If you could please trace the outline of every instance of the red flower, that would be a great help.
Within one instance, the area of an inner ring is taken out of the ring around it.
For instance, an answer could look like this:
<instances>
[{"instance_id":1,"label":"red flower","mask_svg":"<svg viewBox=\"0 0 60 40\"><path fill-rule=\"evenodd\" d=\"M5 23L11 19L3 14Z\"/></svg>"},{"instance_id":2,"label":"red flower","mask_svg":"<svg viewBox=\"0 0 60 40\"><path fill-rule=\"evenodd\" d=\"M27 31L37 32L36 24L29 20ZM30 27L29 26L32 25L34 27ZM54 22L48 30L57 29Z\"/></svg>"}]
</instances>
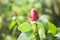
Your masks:
<instances>
[{"instance_id":1,"label":"red flower","mask_svg":"<svg viewBox=\"0 0 60 40\"><path fill-rule=\"evenodd\" d=\"M29 20L32 21L37 21L38 19L38 13L36 9L32 9L29 16Z\"/></svg>"}]
</instances>

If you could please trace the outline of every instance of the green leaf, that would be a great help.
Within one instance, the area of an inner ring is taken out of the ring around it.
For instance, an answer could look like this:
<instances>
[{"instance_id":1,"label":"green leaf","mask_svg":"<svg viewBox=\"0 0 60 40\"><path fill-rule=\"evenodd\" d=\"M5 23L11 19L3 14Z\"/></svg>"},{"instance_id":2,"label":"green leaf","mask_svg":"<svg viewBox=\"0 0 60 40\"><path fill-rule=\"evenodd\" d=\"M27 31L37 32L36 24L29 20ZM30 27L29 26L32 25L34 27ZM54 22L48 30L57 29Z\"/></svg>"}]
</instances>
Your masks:
<instances>
[{"instance_id":1,"label":"green leaf","mask_svg":"<svg viewBox=\"0 0 60 40\"><path fill-rule=\"evenodd\" d=\"M30 24L27 22L26 22L22 23L22 24L18 26L18 30L22 32L28 32L32 30L30 29L32 29Z\"/></svg>"},{"instance_id":2,"label":"green leaf","mask_svg":"<svg viewBox=\"0 0 60 40\"><path fill-rule=\"evenodd\" d=\"M56 34L56 29L55 25L49 22L48 23L48 32L52 33L53 35Z\"/></svg>"},{"instance_id":3,"label":"green leaf","mask_svg":"<svg viewBox=\"0 0 60 40\"><path fill-rule=\"evenodd\" d=\"M39 30L38 28L40 39L43 40L44 37L45 39L45 29L43 23L39 22L38 21L38 26Z\"/></svg>"},{"instance_id":4,"label":"green leaf","mask_svg":"<svg viewBox=\"0 0 60 40\"><path fill-rule=\"evenodd\" d=\"M9 29L12 29L16 23L17 22L13 20L9 26Z\"/></svg>"},{"instance_id":5,"label":"green leaf","mask_svg":"<svg viewBox=\"0 0 60 40\"><path fill-rule=\"evenodd\" d=\"M59 32L54 36L60 38L60 32Z\"/></svg>"},{"instance_id":6,"label":"green leaf","mask_svg":"<svg viewBox=\"0 0 60 40\"><path fill-rule=\"evenodd\" d=\"M58 31L56 32L60 32L60 27L59 27L55 29Z\"/></svg>"},{"instance_id":7,"label":"green leaf","mask_svg":"<svg viewBox=\"0 0 60 40\"><path fill-rule=\"evenodd\" d=\"M17 40L31 40L33 36L33 32L28 32L24 33L22 32L19 36Z\"/></svg>"}]
</instances>

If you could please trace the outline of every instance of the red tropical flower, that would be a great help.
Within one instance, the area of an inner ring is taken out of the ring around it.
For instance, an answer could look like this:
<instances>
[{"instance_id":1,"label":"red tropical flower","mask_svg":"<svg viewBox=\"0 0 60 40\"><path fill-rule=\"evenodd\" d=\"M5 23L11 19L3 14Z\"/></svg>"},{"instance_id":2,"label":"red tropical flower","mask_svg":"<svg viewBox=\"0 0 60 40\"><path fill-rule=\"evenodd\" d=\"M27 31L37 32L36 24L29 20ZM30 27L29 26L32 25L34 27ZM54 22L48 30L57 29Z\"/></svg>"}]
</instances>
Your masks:
<instances>
[{"instance_id":1,"label":"red tropical flower","mask_svg":"<svg viewBox=\"0 0 60 40\"><path fill-rule=\"evenodd\" d=\"M32 21L37 21L38 19L38 13L36 9L32 9L29 16L29 20Z\"/></svg>"}]
</instances>

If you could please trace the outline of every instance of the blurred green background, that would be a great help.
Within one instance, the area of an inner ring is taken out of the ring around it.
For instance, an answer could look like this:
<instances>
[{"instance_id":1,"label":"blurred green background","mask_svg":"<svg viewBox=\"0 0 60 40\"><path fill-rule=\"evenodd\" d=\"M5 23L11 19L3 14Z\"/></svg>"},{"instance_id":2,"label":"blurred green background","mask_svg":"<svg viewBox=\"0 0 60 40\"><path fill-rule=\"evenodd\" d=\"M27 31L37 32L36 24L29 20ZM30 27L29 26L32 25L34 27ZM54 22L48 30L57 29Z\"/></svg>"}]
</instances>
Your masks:
<instances>
[{"instance_id":1,"label":"blurred green background","mask_svg":"<svg viewBox=\"0 0 60 40\"><path fill-rule=\"evenodd\" d=\"M16 40L20 33L21 32L16 29L16 31L14 33L13 30L15 29L9 30L9 26L12 20L14 12L15 9L17 14L17 16L20 18L18 19L19 23L17 24L20 24L28 20L28 16L30 12L30 11L32 8L36 8L38 10L39 18L41 15L45 15L49 18L49 22L50 21L54 24L55 24L56 27L60 27L60 0L0 0L0 40ZM15 36L12 35L15 34Z\"/></svg>"}]
</instances>

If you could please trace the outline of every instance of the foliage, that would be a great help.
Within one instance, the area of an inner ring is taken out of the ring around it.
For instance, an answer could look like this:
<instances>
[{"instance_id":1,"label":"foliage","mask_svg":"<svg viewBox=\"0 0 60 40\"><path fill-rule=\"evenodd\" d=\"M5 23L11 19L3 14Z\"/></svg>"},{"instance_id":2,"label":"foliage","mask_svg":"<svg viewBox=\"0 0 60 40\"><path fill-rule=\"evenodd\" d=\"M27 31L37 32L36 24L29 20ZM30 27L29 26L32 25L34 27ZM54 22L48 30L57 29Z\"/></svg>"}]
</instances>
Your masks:
<instances>
[{"instance_id":1,"label":"foliage","mask_svg":"<svg viewBox=\"0 0 60 40\"><path fill-rule=\"evenodd\" d=\"M49 18L49 21L48 24L41 21L41 20L38 20L37 24L38 24L38 27L39 27L39 31L43 31L43 32L41 32L41 34L39 34L40 36L45 35L46 36L46 33L48 31L48 33L47 33L47 37L43 38L42 36L41 39L44 39L44 40L52 40L53 39L53 40L60 40L60 37L59 36L56 36L57 34L59 34L60 31L60 28L57 28L57 27L60 27L60 6L59 3L60 3L60 0L54 0L53 2L52 0L0 0L0 33L1 35L0 35L0 40L15 40L18 38L20 40L19 38L23 35L24 35L24 37L26 37L26 40L27 38L30 39L30 38L33 38L32 40L35 39L33 35L33 32L31 32L33 28L31 29L31 26L29 22L26 22L26 21L28 21L27 17L28 18L28 15L29 15L30 11L32 8L36 8L38 12L39 18L41 18L42 15L44 14L45 15ZM15 9L17 13L17 17L16 20L13 20L13 13ZM25 24L28 23L28 25L27 26ZM44 18L42 20L44 21L45 20ZM19 38L18 37L19 35L21 35ZM25 33L25 31L28 33ZM22 36L22 39L24 40ZM26 23L24 23L25 21ZM25 25L23 26L23 24ZM22 28L22 26L24 27ZM27 26L29 26L28 28ZM26 26L26 28L25 27ZM20 29L18 30L18 29ZM25 29L27 29L25 30ZM50 33L52 33L50 34ZM45 21L46 22L46 21ZM21 26L22 25L22 26ZM41 27L40 26L41 26ZM25 29L24 29L25 28ZM40 30L41 29L41 30ZM48 30L49 30L49 31ZM22 32L22 33L21 33ZM31 35L32 34L32 35ZM30 36L29 35L30 35Z\"/></svg>"},{"instance_id":2,"label":"foliage","mask_svg":"<svg viewBox=\"0 0 60 40\"><path fill-rule=\"evenodd\" d=\"M55 34L56 34L56 28L55 25L52 24L53 23L47 22L48 24L46 25L48 28L47 29L48 29L47 34L45 30L45 27L41 21L37 21L37 25L38 25L37 27L38 27L38 32L40 37L40 40L44 40L46 37L48 40L50 40L49 38L47 38L49 36L51 35L51 37L54 37ZM25 23L22 24L22 26L21 25L18 27L18 31L20 29L20 31L22 32L21 35L18 38L17 40L24 40L25 39L25 40L32 40L33 39L33 40L36 40L34 34L37 35L36 33L34 33L34 31L32 31L32 34L29 33L32 30L28 31L29 26L26 29L23 28L26 27L27 24ZM30 26L30 27L33 27L33 26ZM22 27L21 29L19 27ZM36 27L35 30L37 30ZM25 24L25 26L23 24ZM21 31L22 29L23 31ZM28 35L26 35L28 33ZM31 36L33 34L33 36ZM53 40L53 38L51 40ZM31 29L34 30L34 29ZM27 30L27 31L24 31ZM28 32L26 33L26 32ZM45 24L46 24L46 23ZM34 24L33 25L34 25ZM24 26L24 27L23 26ZM24 29L24 30L23 29ZM46 33L46 34L45 33ZM30 35L30 36L29 36ZM29 37L28 36L29 36ZM30 37L31 36L31 37ZM33 36L34 36L34 37ZM37 39L38 40L38 39Z\"/></svg>"}]
</instances>

